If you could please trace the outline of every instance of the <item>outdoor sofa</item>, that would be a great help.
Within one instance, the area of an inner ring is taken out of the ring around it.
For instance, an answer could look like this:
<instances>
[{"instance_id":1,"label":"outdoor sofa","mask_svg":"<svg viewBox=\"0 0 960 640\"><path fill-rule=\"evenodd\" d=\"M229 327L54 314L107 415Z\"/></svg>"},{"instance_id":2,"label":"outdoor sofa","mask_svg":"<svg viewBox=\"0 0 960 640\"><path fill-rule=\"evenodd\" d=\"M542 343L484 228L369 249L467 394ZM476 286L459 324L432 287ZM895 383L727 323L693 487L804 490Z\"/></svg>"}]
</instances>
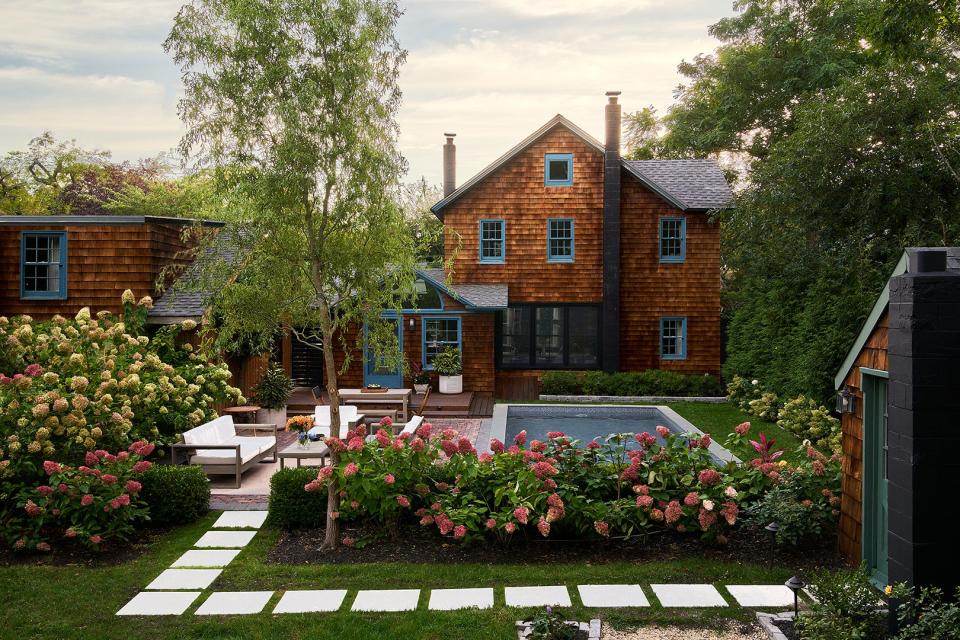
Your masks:
<instances>
[{"instance_id":1,"label":"outdoor sofa","mask_svg":"<svg viewBox=\"0 0 960 640\"><path fill-rule=\"evenodd\" d=\"M220 474L235 474L235 486L240 489L242 473L262 461L273 462L277 461L277 424L235 424L232 416L226 415L182 433L182 442L174 444L171 450L171 457L173 464L178 464L181 454L185 453L189 464L201 465L207 475ZM238 431L253 430L254 436L240 436ZM257 431L270 431L270 435L258 436Z\"/></svg>"}]
</instances>

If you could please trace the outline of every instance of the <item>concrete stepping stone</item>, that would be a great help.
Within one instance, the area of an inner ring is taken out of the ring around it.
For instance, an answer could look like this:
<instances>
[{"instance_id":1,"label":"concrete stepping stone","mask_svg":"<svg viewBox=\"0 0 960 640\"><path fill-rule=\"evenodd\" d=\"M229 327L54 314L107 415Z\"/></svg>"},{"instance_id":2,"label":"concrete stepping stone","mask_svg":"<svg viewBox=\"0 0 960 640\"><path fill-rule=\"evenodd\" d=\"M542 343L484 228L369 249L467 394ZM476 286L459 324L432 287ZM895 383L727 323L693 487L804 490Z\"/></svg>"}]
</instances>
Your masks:
<instances>
[{"instance_id":1,"label":"concrete stepping stone","mask_svg":"<svg viewBox=\"0 0 960 640\"><path fill-rule=\"evenodd\" d=\"M241 548L247 545L256 535L256 531L207 531L201 537L193 546L200 548Z\"/></svg>"},{"instance_id":2,"label":"concrete stepping stone","mask_svg":"<svg viewBox=\"0 0 960 640\"><path fill-rule=\"evenodd\" d=\"M453 610L471 608L486 609L492 607L494 602L494 593L492 588L462 588L458 589L435 589L431 591L428 608L432 610Z\"/></svg>"},{"instance_id":3,"label":"concrete stepping stone","mask_svg":"<svg viewBox=\"0 0 960 640\"><path fill-rule=\"evenodd\" d=\"M215 592L196 610L195 615L231 615L260 613L273 595L273 591L252 591L248 592Z\"/></svg>"},{"instance_id":4,"label":"concrete stepping stone","mask_svg":"<svg viewBox=\"0 0 960 640\"><path fill-rule=\"evenodd\" d=\"M584 606L589 607L649 607L649 602L640 585L634 584L609 585L578 585L579 595Z\"/></svg>"},{"instance_id":5,"label":"concrete stepping stone","mask_svg":"<svg viewBox=\"0 0 960 640\"><path fill-rule=\"evenodd\" d=\"M224 511L212 527L215 529L232 528L250 528L259 529L264 523L268 515L268 511Z\"/></svg>"},{"instance_id":6,"label":"concrete stepping stone","mask_svg":"<svg viewBox=\"0 0 960 640\"><path fill-rule=\"evenodd\" d=\"M507 587L505 587L505 601L507 606L520 607L565 606L572 606L566 586L553 586Z\"/></svg>"},{"instance_id":7,"label":"concrete stepping stone","mask_svg":"<svg viewBox=\"0 0 960 640\"><path fill-rule=\"evenodd\" d=\"M155 591L151 592L140 592L117 612L117 616L156 615L182 615L200 594L200 591L185 592L181 591L171 592Z\"/></svg>"},{"instance_id":8,"label":"concrete stepping stone","mask_svg":"<svg viewBox=\"0 0 960 640\"><path fill-rule=\"evenodd\" d=\"M387 612L415 610L418 604L420 589L399 589L397 590L363 590L359 591L352 607L352 611L366 611Z\"/></svg>"},{"instance_id":9,"label":"concrete stepping stone","mask_svg":"<svg viewBox=\"0 0 960 640\"><path fill-rule=\"evenodd\" d=\"M651 587L663 607L723 607L729 606L717 589L710 584L653 584Z\"/></svg>"},{"instance_id":10,"label":"concrete stepping stone","mask_svg":"<svg viewBox=\"0 0 960 640\"><path fill-rule=\"evenodd\" d=\"M347 590L297 590L285 592L273 610L273 614L284 613L302 613L333 612L339 610L347 594Z\"/></svg>"},{"instance_id":11,"label":"concrete stepping stone","mask_svg":"<svg viewBox=\"0 0 960 640\"><path fill-rule=\"evenodd\" d=\"M170 566L175 567L195 567L206 568L225 567L241 552L238 550L191 550L186 552Z\"/></svg>"},{"instance_id":12,"label":"concrete stepping stone","mask_svg":"<svg viewBox=\"0 0 960 640\"><path fill-rule=\"evenodd\" d=\"M773 607L792 606L794 601L793 592L784 585L726 585L727 590L742 607Z\"/></svg>"},{"instance_id":13,"label":"concrete stepping stone","mask_svg":"<svg viewBox=\"0 0 960 640\"><path fill-rule=\"evenodd\" d=\"M166 569L145 588L151 590L173 590L196 589L206 589L221 573L222 569Z\"/></svg>"}]
</instances>

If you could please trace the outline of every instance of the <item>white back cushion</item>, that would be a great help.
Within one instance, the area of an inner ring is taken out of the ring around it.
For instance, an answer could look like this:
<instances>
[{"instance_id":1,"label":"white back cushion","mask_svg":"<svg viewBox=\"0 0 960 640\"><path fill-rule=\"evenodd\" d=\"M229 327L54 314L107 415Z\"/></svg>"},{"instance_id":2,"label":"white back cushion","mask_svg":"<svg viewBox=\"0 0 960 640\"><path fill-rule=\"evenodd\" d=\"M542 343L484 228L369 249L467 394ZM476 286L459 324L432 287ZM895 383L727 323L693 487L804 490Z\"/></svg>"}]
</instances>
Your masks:
<instances>
[{"instance_id":1,"label":"white back cushion","mask_svg":"<svg viewBox=\"0 0 960 640\"><path fill-rule=\"evenodd\" d=\"M217 418L208 424L216 433L217 443L223 444L228 443L236 436L233 419L232 415L225 415Z\"/></svg>"},{"instance_id":2,"label":"white back cushion","mask_svg":"<svg viewBox=\"0 0 960 640\"><path fill-rule=\"evenodd\" d=\"M422 424L424 420L423 416L414 416L411 420L407 422L401 432L402 433L409 433L413 434L416 430Z\"/></svg>"}]
</instances>

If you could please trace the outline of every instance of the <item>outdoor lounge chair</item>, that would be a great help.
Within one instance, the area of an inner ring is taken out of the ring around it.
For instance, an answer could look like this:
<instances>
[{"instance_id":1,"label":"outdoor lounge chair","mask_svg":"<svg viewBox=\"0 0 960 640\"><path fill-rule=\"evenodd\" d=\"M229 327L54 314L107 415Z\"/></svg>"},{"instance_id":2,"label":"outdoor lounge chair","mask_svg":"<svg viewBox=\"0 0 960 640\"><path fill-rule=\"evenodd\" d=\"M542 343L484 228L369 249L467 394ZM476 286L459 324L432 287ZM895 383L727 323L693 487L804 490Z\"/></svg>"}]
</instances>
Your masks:
<instances>
[{"instance_id":1,"label":"outdoor lounge chair","mask_svg":"<svg viewBox=\"0 0 960 640\"><path fill-rule=\"evenodd\" d=\"M411 420L406 423L398 435L401 435L405 433L413 435L419 427L424 421L423 416L414 416ZM375 434L368 434L365 440L369 443L375 439Z\"/></svg>"},{"instance_id":2,"label":"outdoor lounge chair","mask_svg":"<svg viewBox=\"0 0 960 640\"><path fill-rule=\"evenodd\" d=\"M171 449L171 459L174 465L178 463L178 453L185 452L189 464L201 465L207 475L218 474L235 474L236 488L241 487L241 473L262 461L273 462L277 461L277 424L234 424L232 416L226 415L182 433L182 442L173 445ZM254 436L246 437L238 435L238 431L250 429L254 431ZM258 430L271 432L270 436L256 436Z\"/></svg>"},{"instance_id":3,"label":"outdoor lounge chair","mask_svg":"<svg viewBox=\"0 0 960 640\"><path fill-rule=\"evenodd\" d=\"M342 405L339 407L341 424L341 428L351 429L364 419L364 414L359 414L357 406L351 405ZM320 405L315 407L314 418L314 428L318 428L324 435L329 436L331 426L330 407L327 405Z\"/></svg>"}]
</instances>

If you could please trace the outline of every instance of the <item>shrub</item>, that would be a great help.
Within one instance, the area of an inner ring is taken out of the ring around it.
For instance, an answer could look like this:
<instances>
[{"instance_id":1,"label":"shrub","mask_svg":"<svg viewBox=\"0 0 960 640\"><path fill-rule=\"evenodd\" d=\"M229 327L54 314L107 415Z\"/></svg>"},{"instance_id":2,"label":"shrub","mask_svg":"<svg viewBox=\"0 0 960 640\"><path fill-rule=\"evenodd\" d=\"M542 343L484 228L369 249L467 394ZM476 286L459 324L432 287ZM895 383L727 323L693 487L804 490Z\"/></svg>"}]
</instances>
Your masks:
<instances>
[{"instance_id":1,"label":"shrub","mask_svg":"<svg viewBox=\"0 0 960 640\"><path fill-rule=\"evenodd\" d=\"M317 478L317 469L303 467L278 470L270 479L269 519L272 525L284 528L315 527L324 527L326 520L327 496L325 492L305 492L305 485Z\"/></svg>"},{"instance_id":2,"label":"shrub","mask_svg":"<svg viewBox=\"0 0 960 640\"><path fill-rule=\"evenodd\" d=\"M48 477L43 485L21 488L0 521L0 530L6 542L16 550L32 549L49 552L51 544L64 539L73 539L95 548L109 541L127 539L134 530L135 522L147 519L147 506L140 494L142 486L139 478L152 464L142 459L153 451L153 445L138 440L128 450L113 454L103 450L87 453L83 465L72 467L48 460L43 463L43 469Z\"/></svg>"},{"instance_id":3,"label":"shrub","mask_svg":"<svg viewBox=\"0 0 960 640\"><path fill-rule=\"evenodd\" d=\"M798 622L802 625L804 640L836 640L840 638L861 639L882 638L885 615L878 607L879 595L869 582L869 576L863 564L857 570L836 572L821 570L812 579L809 589L814 598L808 611L801 612Z\"/></svg>"},{"instance_id":4,"label":"shrub","mask_svg":"<svg viewBox=\"0 0 960 640\"><path fill-rule=\"evenodd\" d=\"M135 303L129 290L123 294L125 313L119 319L104 311L93 317L85 307L71 321L59 315L46 322L36 323L28 316L0 319L0 341L15 352L17 362L26 363L22 372L0 376L0 413L5 417L0 426L0 477L39 478L39 463L45 459L75 464L86 452L95 448L120 449L141 438L162 445L177 440L179 433L216 416L216 403L242 399L239 390L227 384L231 374L226 365L211 365L187 343L179 347L172 346L174 336L182 330L196 328L192 321L160 329L153 339L135 332L143 323L150 300Z\"/></svg>"},{"instance_id":5,"label":"shrub","mask_svg":"<svg viewBox=\"0 0 960 640\"><path fill-rule=\"evenodd\" d=\"M446 347L439 352L435 357L433 363L434 369L439 375L446 376L457 376L462 374L462 357L459 349L455 347Z\"/></svg>"},{"instance_id":6,"label":"shrub","mask_svg":"<svg viewBox=\"0 0 960 640\"><path fill-rule=\"evenodd\" d=\"M253 390L257 403L265 409L275 410L284 409L294 388L294 383L281 368L272 365L266 371Z\"/></svg>"},{"instance_id":7,"label":"shrub","mask_svg":"<svg viewBox=\"0 0 960 640\"><path fill-rule=\"evenodd\" d=\"M148 506L152 523L156 525L183 524L193 522L206 514L209 508L210 491L208 478L200 466L192 465L154 465L143 474L141 496Z\"/></svg>"},{"instance_id":8,"label":"shrub","mask_svg":"<svg viewBox=\"0 0 960 640\"><path fill-rule=\"evenodd\" d=\"M612 374L596 371L586 372L552 371L544 374L541 388L543 393L560 395L575 394L621 396L715 396L720 394L720 386L716 379L709 375L690 375L664 370L651 369L641 372L621 372Z\"/></svg>"},{"instance_id":9,"label":"shrub","mask_svg":"<svg viewBox=\"0 0 960 640\"><path fill-rule=\"evenodd\" d=\"M825 407L818 405L815 401L804 396L800 396L784 404L780 412L778 425L802 438L809 440L821 449L839 453L842 436L840 421L831 415L829 410Z\"/></svg>"},{"instance_id":10,"label":"shrub","mask_svg":"<svg viewBox=\"0 0 960 640\"><path fill-rule=\"evenodd\" d=\"M897 615L901 630L894 640L954 640L960 627L960 587L957 587L954 602L945 601L941 589L934 587L924 587L916 590L902 583L892 587L887 587L887 593L900 602Z\"/></svg>"},{"instance_id":11,"label":"shrub","mask_svg":"<svg viewBox=\"0 0 960 640\"><path fill-rule=\"evenodd\" d=\"M763 420L771 422L776 422L781 408L778 396L772 392L762 392L760 397L749 401L748 406L749 413Z\"/></svg>"},{"instance_id":12,"label":"shrub","mask_svg":"<svg viewBox=\"0 0 960 640\"><path fill-rule=\"evenodd\" d=\"M580 636L578 624L569 622L563 614L549 606L547 606L532 617L530 621L530 633L527 637L531 640L574 640Z\"/></svg>"},{"instance_id":13,"label":"shrub","mask_svg":"<svg viewBox=\"0 0 960 640\"><path fill-rule=\"evenodd\" d=\"M731 381L727 386L727 396L730 401L735 404L743 411L750 412L750 402L761 397L763 390L759 380L749 380L740 376L735 375Z\"/></svg>"},{"instance_id":14,"label":"shrub","mask_svg":"<svg viewBox=\"0 0 960 640\"><path fill-rule=\"evenodd\" d=\"M548 395L580 395L583 391L581 379L583 374L571 371L549 371L544 374L541 383L541 393Z\"/></svg>"}]
</instances>

